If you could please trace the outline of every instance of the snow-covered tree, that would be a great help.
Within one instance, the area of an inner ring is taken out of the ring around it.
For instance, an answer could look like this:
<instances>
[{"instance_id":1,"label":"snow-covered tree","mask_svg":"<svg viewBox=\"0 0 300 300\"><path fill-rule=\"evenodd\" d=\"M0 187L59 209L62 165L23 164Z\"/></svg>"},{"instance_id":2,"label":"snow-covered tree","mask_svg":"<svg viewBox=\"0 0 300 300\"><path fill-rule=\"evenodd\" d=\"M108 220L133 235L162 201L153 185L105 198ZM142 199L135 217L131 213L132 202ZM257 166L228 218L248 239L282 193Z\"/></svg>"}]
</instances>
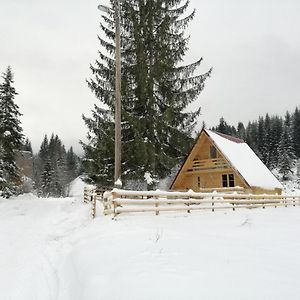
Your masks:
<instances>
[{"instance_id":1,"label":"snow-covered tree","mask_svg":"<svg viewBox=\"0 0 300 300\"><path fill-rule=\"evenodd\" d=\"M2 175L5 180L0 183L0 190L2 190L2 194L8 197L16 193L16 187L20 182L21 180L18 168L16 165L16 151L21 149L23 137L20 119L21 114L18 106L14 101L17 92L13 86L14 81L12 71L10 67L8 67L2 76L4 82L0 84L0 139L1 155L0 159L2 162ZM5 182L5 186L3 186L3 182Z\"/></svg>"},{"instance_id":2,"label":"snow-covered tree","mask_svg":"<svg viewBox=\"0 0 300 300\"><path fill-rule=\"evenodd\" d=\"M125 0L121 2L122 44L122 159L123 179L137 179L144 180L145 174L149 174L154 181L168 174L174 165L185 155L191 144L192 140L191 136L200 108L190 112L186 111L189 104L195 101L204 87L204 82L210 74L211 70L201 76L193 74L201 64L202 58L190 65L181 65L188 46L188 38L184 34L184 30L195 15L194 11L184 16L190 3L179 0L146 1L130 0ZM101 27L107 39L99 38L102 47L99 53L100 57L91 68L93 76L88 82L89 86L105 109L96 106L91 118L83 117L89 130L88 137L89 142L83 145L85 152L85 158L84 163L90 180L103 185L112 185L114 130L113 116L114 112L114 88L115 80L113 55L115 50L114 41L114 29L113 14L108 15L103 17Z\"/></svg>"},{"instance_id":3,"label":"snow-covered tree","mask_svg":"<svg viewBox=\"0 0 300 300\"><path fill-rule=\"evenodd\" d=\"M279 171L282 175L283 180L287 180L289 177L289 175L293 173L293 170L292 170L295 165L295 158L296 160L295 152L293 146L293 142L290 131L288 126L285 126L282 133L281 138L279 145L278 152L279 150L279 161L278 163Z\"/></svg>"},{"instance_id":4,"label":"snow-covered tree","mask_svg":"<svg viewBox=\"0 0 300 300\"><path fill-rule=\"evenodd\" d=\"M47 160L45 163L43 172L41 175L41 185L40 194L44 197L48 197L53 195L53 186L54 188L53 179L53 171L50 160Z\"/></svg>"},{"instance_id":5,"label":"snow-covered tree","mask_svg":"<svg viewBox=\"0 0 300 300\"><path fill-rule=\"evenodd\" d=\"M25 151L27 151L31 153L32 155L33 153L31 143L29 139L27 138L26 137L24 144L23 142L22 149L20 150Z\"/></svg>"},{"instance_id":6,"label":"snow-covered tree","mask_svg":"<svg viewBox=\"0 0 300 300\"><path fill-rule=\"evenodd\" d=\"M77 155L73 151L73 147L66 153L65 147L60 139L57 135L52 134L49 141L46 134L40 148L39 152L35 159L35 167L34 167L36 187L40 195L56 197L64 197L67 192L67 186L79 173L78 169L79 159Z\"/></svg>"},{"instance_id":7,"label":"snow-covered tree","mask_svg":"<svg viewBox=\"0 0 300 300\"><path fill-rule=\"evenodd\" d=\"M292 129L292 133L294 144L295 152L297 157L300 158L300 111L298 107L295 110L293 115L292 116L292 120L291 125Z\"/></svg>"},{"instance_id":8,"label":"snow-covered tree","mask_svg":"<svg viewBox=\"0 0 300 300\"><path fill-rule=\"evenodd\" d=\"M78 176L79 172L79 160L78 156L74 153L73 148L74 147L70 147L66 154L66 165L68 182L70 182L76 178Z\"/></svg>"}]
</instances>

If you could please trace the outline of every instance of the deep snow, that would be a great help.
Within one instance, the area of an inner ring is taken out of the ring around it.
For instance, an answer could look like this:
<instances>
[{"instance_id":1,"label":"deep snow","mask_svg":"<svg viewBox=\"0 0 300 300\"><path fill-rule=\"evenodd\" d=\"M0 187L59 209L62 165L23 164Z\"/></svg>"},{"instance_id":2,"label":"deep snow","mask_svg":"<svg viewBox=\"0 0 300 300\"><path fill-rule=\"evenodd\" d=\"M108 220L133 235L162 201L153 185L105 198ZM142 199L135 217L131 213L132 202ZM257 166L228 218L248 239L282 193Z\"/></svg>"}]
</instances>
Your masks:
<instances>
[{"instance_id":1,"label":"deep snow","mask_svg":"<svg viewBox=\"0 0 300 300\"><path fill-rule=\"evenodd\" d=\"M293 299L300 299L300 207L274 208L230 211L179 213L163 213L158 216L151 214L124 214L115 219L102 216L99 209L97 219L91 221L89 204L83 204L79 197L62 199L39 199L30 194L7 200L0 198L0 300L48 300L53 299L64 300L167 299Z\"/></svg>"}]
</instances>

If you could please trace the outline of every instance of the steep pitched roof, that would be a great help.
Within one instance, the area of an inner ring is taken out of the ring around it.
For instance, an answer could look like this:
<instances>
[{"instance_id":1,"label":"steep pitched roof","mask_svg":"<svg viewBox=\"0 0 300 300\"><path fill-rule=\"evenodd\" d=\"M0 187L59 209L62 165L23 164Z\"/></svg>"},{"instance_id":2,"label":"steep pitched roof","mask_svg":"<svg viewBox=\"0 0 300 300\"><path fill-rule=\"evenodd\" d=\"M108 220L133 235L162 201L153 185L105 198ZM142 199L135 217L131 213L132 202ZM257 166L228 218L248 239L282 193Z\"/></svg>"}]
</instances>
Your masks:
<instances>
[{"instance_id":1,"label":"steep pitched roof","mask_svg":"<svg viewBox=\"0 0 300 300\"><path fill-rule=\"evenodd\" d=\"M239 139L226 135L214 132L210 130L204 129L207 134L222 153L225 157L240 174L250 186L263 188L268 189L283 188L281 184L271 172L264 164L247 144L243 140Z\"/></svg>"}]
</instances>

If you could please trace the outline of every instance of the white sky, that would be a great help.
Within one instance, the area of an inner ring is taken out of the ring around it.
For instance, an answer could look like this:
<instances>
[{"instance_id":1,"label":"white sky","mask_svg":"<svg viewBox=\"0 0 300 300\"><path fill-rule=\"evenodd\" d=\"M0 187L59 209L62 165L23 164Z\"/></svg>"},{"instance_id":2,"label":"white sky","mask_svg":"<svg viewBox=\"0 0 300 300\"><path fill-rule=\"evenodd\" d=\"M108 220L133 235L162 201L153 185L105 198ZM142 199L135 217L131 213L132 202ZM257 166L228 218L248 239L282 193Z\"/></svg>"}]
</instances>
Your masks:
<instances>
[{"instance_id":1,"label":"white sky","mask_svg":"<svg viewBox=\"0 0 300 300\"><path fill-rule=\"evenodd\" d=\"M199 120L200 125L204 120L208 126L216 125L221 116L234 125L239 121L246 123L266 113L285 115L285 110L293 110L300 102L300 96L298 91L300 63L300 20L299 16L300 0L254 0L250 1L236 0L191 0L190 8L196 7L197 13L188 31L191 35L190 49L186 57L186 62L191 62L203 56L205 61L198 72L204 72L211 66L215 69L196 105L202 107L202 115ZM11 65L15 74L15 86L19 94L16 100L23 115L22 120L24 132L32 142L34 150L38 149L45 133L49 135L53 132L59 135L67 147L72 145L77 153L82 152L78 140L85 139L87 130L81 118L81 113L88 114L97 101L86 85L85 79L91 75L89 66L97 57L100 11L96 10L100 1L60 0L47 1L43 0L0 0L0 69L1 73L6 69L7 65Z\"/></svg>"}]
</instances>

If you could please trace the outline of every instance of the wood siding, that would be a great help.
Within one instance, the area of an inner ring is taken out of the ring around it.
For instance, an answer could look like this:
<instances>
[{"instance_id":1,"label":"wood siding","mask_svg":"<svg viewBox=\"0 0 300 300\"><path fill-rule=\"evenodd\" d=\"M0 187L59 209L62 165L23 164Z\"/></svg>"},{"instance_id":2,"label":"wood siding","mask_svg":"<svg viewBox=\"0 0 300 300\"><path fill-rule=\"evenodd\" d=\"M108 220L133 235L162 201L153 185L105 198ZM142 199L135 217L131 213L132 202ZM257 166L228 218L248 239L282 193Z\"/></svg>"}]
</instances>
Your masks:
<instances>
[{"instance_id":1,"label":"wood siding","mask_svg":"<svg viewBox=\"0 0 300 300\"><path fill-rule=\"evenodd\" d=\"M171 190L185 191L191 189L194 191L198 191L202 188L223 188L222 175L227 174L234 174L234 186L239 186L245 189L246 192L258 194L258 193L275 194L281 194L281 189L271 190L267 190L260 188L250 187L237 170L236 171L222 154L216 146L217 153L216 158L210 158L211 146L215 146L211 140L203 130L197 141L176 177L171 187Z\"/></svg>"}]
</instances>

